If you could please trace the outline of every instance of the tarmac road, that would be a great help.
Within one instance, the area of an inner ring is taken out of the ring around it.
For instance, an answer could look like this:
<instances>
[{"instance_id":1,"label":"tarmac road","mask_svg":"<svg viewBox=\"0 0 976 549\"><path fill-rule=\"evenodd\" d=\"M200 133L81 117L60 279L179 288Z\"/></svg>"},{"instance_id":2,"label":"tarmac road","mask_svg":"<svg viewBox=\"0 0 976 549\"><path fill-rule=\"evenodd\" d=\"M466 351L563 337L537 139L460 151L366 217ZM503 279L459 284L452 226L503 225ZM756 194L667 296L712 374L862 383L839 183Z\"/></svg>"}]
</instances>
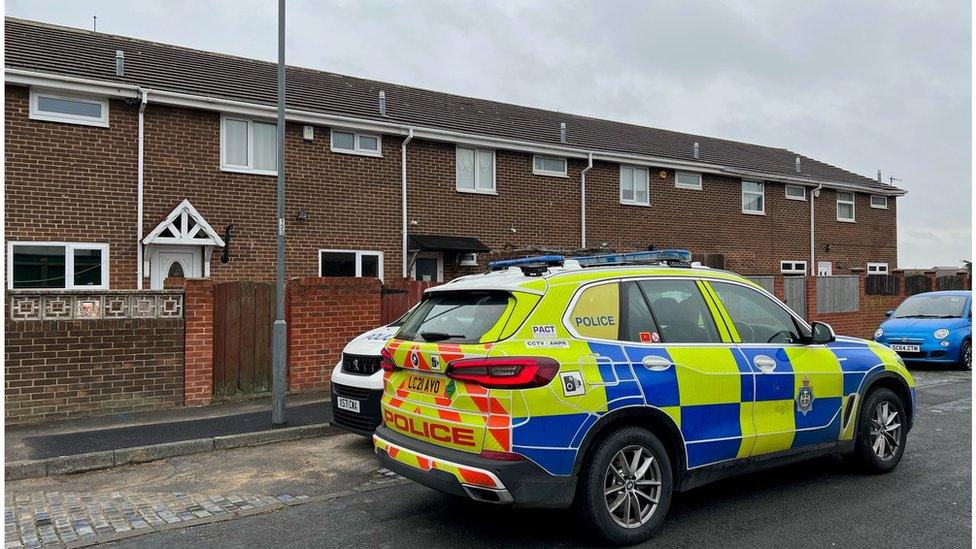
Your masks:
<instances>
[{"instance_id":1,"label":"tarmac road","mask_svg":"<svg viewBox=\"0 0 976 549\"><path fill-rule=\"evenodd\" d=\"M969 547L971 540L971 375L967 372L921 370L914 371L919 387L919 419L909 436L907 452L898 468L888 475L864 476L850 471L836 456L728 480L676 496L664 526L647 546L664 547L762 546L777 547L881 546L886 547ZM443 495L410 483L385 487L329 501L320 500L272 513L130 539L119 546L172 548L176 546L209 547L420 547L581 546L595 543L571 512L526 510L481 505ZM354 446L364 453L361 459L371 459L368 447Z\"/></svg>"}]
</instances>

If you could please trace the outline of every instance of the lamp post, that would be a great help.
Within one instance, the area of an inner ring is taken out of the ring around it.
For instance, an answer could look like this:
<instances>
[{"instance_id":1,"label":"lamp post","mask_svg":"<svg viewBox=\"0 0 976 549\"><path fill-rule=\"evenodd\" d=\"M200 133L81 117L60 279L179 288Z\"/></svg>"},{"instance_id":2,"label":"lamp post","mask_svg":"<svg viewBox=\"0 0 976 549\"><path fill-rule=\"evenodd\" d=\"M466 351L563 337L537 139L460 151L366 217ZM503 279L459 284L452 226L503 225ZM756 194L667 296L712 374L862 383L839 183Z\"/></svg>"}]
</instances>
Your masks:
<instances>
[{"instance_id":1,"label":"lamp post","mask_svg":"<svg viewBox=\"0 0 976 549\"><path fill-rule=\"evenodd\" d=\"M285 192L285 0L278 0L278 53L277 76L277 242L276 281L276 314L272 336L273 341L272 388L272 424L281 425L285 423L285 392L286 322L284 316L285 280L284 264L285 224L284 212Z\"/></svg>"}]
</instances>

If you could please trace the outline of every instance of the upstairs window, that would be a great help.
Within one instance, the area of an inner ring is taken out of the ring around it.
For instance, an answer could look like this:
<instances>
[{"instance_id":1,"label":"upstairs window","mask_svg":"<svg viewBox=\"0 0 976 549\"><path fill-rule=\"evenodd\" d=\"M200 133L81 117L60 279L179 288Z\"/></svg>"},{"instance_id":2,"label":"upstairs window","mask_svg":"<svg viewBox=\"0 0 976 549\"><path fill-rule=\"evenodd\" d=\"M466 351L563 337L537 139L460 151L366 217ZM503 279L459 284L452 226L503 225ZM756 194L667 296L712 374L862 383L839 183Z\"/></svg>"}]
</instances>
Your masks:
<instances>
[{"instance_id":1,"label":"upstairs window","mask_svg":"<svg viewBox=\"0 0 976 549\"><path fill-rule=\"evenodd\" d=\"M456 189L461 192L467 192L491 194L495 194L495 158L494 151L490 150L461 147L456 148Z\"/></svg>"},{"instance_id":2,"label":"upstairs window","mask_svg":"<svg viewBox=\"0 0 976 549\"><path fill-rule=\"evenodd\" d=\"M793 200L806 201L806 191L805 187L800 186L796 185L785 185L785 197L788 199Z\"/></svg>"},{"instance_id":3,"label":"upstairs window","mask_svg":"<svg viewBox=\"0 0 976 549\"><path fill-rule=\"evenodd\" d=\"M854 222L855 220L855 210L854 193L842 192L837 192L837 221Z\"/></svg>"},{"instance_id":4,"label":"upstairs window","mask_svg":"<svg viewBox=\"0 0 976 549\"><path fill-rule=\"evenodd\" d=\"M324 249L319 251L319 269L321 277L364 277L383 278L383 253L378 251L339 250Z\"/></svg>"},{"instance_id":5,"label":"upstairs window","mask_svg":"<svg viewBox=\"0 0 976 549\"><path fill-rule=\"evenodd\" d=\"M698 190L702 190L702 178L701 173L682 171L675 171L675 187L678 188Z\"/></svg>"},{"instance_id":6,"label":"upstairs window","mask_svg":"<svg viewBox=\"0 0 976 549\"><path fill-rule=\"evenodd\" d=\"M221 169L228 171L233 171L272 175L277 175L277 133L276 124L256 120L232 117L223 117L221 132Z\"/></svg>"},{"instance_id":7,"label":"upstairs window","mask_svg":"<svg viewBox=\"0 0 976 549\"><path fill-rule=\"evenodd\" d=\"M370 156L381 156L381 136L377 134L360 133L342 130L332 130L330 143L332 152L337 152Z\"/></svg>"},{"instance_id":8,"label":"upstairs window","mask_svg":"<svg viewBox=\"0 0 976 549\"><path fill-rule=\"evenodd\" d=\"M98 99L47 93L32 90L30 95L29 114L29 119L105 127L108 127L108 101L104 99Z\"/></svg>"},{"instance_id":9,"label":"upstairs window","mask_svg":"<svg viewBox=\"0 0 976 549\"><path fill-rule=\"evenodd\" d=\"M760 182L742 181L742 212L749 214L764 214L764 183Z\"/></svg>"},{"instance_id":10,"label":"upstairs window","mask_svg":"<svg viewBox=\"0 0 976 549\"><path fill-rule=\"evenodd\" d=\"M533 159L533 174L540 175L567 177L567 161L565 158L540 155L535 155Z\"/></svg>"},{"instance_id":11,"label":"upstairs window","mask_svg":"<svg viewBox=\"0 0 976 549\"><path fill-rule=\"evenodd\" d=\"M888 209L888 200L887 196L875 195L870 196L870 204L871 208L882 209Z\"/></svg>"},{"instance_id":12,"label":"upstairs window","mask_svg":"<svg viewBox=\"0 0 976 549\"><path fill-rule=\"evenodd\" d=\"M8 288L15 289L107 289L109 285L109 248L107 244L58 242L11 242L8 246Z\"/></svg>"},{"instance_id":13,"label":"upstairs window","mask_svg":"<svg viewBox=\"0 0 976 549\"><path fill-rule=\"evenodd\" d=\"M649 177L647 168L643 168L623 165L620 168L620 201L623 204L636 205L649 205Z\"/></svg>"}]
</instances>

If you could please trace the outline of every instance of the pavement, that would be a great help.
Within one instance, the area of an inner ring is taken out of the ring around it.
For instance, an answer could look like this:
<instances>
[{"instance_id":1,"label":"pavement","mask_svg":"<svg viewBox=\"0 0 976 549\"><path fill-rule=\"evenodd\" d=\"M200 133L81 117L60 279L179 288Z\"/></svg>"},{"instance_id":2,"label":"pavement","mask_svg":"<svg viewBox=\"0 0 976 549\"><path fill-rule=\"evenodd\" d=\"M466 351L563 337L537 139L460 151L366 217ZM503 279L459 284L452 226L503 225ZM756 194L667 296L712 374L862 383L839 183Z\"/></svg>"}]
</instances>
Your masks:
<instances>
[{"instance_id":1,"label":"pavement","mask_svg":"<svg viewBox=\"0 0 976 549\"><path fill-rule=\"evenodd\" d=\"M422 546L426 547L585 546L595 542L571 511L517 509L484 505L437 493L379 469L368 439L348 434L253 447L223 450L86 473L6 482L7 548L47 540L72 546L107 542L112 547L333 547ZM741 546L795 547L800 546L970 546L971 535L971 373L916 368L920 411L901 465L888 475L866 476L855 473L834 456L719 482L676 496L665 524L648 546L678 547Z\"/></svg>"}]
</instances>

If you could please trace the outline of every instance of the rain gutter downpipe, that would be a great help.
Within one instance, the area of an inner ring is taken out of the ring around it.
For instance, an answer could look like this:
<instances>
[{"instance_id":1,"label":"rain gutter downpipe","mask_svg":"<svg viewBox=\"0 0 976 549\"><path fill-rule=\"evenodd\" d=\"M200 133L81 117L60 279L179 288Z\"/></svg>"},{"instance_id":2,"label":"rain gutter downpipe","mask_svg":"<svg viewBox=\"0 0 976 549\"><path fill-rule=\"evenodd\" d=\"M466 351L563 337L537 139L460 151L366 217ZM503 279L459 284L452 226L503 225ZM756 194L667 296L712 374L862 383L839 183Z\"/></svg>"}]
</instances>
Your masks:
<instances>
[{"instance_id":1,"label":"rain gutter downpipe","mask_svg":"<svg viewBox=\"0 0 976 549\"><path fill-rule=\"evenodd\" d=\"M581 171L581 250L585 250L587 245L586 240L586 207L585 203L586 199L586 174L593 166L593 152L588 152L588 166Z\"/></svg>"},{"instance_id":2,"label":"rain gutter downpipe","mask_svg":"<svg viewBox=\"0 0 976 549\"><path fill-rule=\"evenodd\" d=\"M138 112L137 163L137 237L136 241L137 253L137 290L143 290L143 248L142 244L143 232L143 199L144 177L144 113L148 100L148 92L144 89L140 87L136 89L141 95L141 99Z\"/></svg>"},{"instance_id":3,"label":"rain gutter downpipe","mask_svg":"<svg viewBox=\"0 0 976 549\"><path fill-rule=\"evenodd\" d=\"M817 196L818 197L823 184L821 182L816 188L812 189L810 199L810 275L813 276L817 273L815 261L815 213L814 202Z\"/></svg>"},{"instance_id":4,"label":"rain gutter downpipe","mask_svg":"<svg viewBox=\"0 0 976 549\"><path fill-rule=\"evenodd\" d=\"M401 182L402 234L402 274L403 278L408 278L408 261L407 259L408 247L407 190L407 145L413 138L414 129L411 126L408 130L408 134L401 144Z\"/></svg>"}]
</instances>

